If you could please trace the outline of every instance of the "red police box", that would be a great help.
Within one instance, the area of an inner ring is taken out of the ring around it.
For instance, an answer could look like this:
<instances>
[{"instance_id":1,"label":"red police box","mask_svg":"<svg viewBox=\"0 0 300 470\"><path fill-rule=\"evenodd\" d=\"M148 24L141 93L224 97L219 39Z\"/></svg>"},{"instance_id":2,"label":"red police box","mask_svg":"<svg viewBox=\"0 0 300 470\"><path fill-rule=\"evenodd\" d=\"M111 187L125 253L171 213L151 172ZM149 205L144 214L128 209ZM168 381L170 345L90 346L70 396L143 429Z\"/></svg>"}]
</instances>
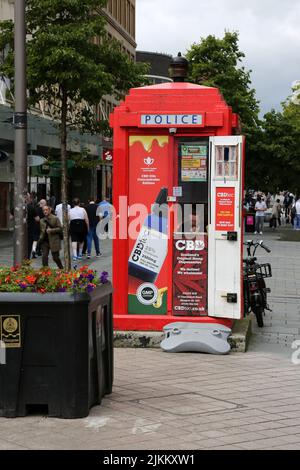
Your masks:
<instances>
[{"instance_id":1,"label":"red police box","mask_svg":"<svg viewBox=\"0 0 300 470\"><path fill-rule=\"evenodd\" d=\"M121 330L159 331L167 324L174 321L216 322L231 326L233 319L242 318L242 247L243 239L241 201L243 185L244 138L238 135L239 118L225 102L218 89L181 82L177 82L132 89L124 101L114 110L110 121L114 131L114 167L113 202L115 213L113 249L114 321L115 328Z\"/></svg>"}]
</instances>

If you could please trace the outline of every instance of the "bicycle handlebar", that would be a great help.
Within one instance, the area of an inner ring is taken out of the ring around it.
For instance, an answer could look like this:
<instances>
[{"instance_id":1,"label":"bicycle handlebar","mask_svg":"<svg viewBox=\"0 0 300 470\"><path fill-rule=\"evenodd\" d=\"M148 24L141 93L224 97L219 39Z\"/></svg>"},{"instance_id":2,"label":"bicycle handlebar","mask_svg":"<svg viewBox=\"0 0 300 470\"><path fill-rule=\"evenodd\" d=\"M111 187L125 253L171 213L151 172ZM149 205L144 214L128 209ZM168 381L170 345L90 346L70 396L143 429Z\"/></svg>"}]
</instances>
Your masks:
<instances>
[{"instance_id":1,"label":"bicycle handlebar","mask_svg":"<svg viewBox=\"0 0 300 470\"><path fill-rule=\"evenodd\" d=\"M262 241L259 243L262 248L269 253L271 252L271 249L269 248L265 245L264 245Z\"/></svg>"},{"instance_id":2,"label":"bicycle handlebar","mask_svg":"<svg viewBox=\"0 0 300 470\"><path fill-rule=\"evenodd\" d=\"M243 243L245 244L243 245L247 246L248 250L248 254L250 255L250 248L252 247L254 248L253 257L258 246L262 247L263 249L269 253L271 252L271 249L265 245L264 246L263 240L254 243L253 240L249 240Z\"/></svg>"}]
</instances>

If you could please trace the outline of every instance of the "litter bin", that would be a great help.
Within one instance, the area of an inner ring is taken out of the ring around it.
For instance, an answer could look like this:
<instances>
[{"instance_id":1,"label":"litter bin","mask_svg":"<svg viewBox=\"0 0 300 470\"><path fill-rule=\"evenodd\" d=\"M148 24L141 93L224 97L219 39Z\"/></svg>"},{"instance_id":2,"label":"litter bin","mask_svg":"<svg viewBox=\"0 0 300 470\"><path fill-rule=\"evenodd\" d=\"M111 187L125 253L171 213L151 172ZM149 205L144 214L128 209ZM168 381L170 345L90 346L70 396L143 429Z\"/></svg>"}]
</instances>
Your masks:
<instances>
[{"instance_id":1,"label":"litter bin","mask_svg":"<svg viewBox=\"0 0 300 470\"><path fill-rule=\"evenodd\" d=\"M108 283L96 288L90 295L86 294L51 293L47 294L25 293L0 293L0 322L1 340L5 347L5 361L0 366L0 416L9 417L24 416L38 407L52 417L69 418L79 418L87 416L91 407L101 403L102 396L112 392L113 374L113 333L111 300L113 287Z\"/></svg>"},{"instance_id":2,"label":"litter bin","mask_svg":"<svg viewBox=\"0 0 300 470\"><path fill-rule=\"evenodd\" d=\"M246 212L244 216L245 224L245 232L248 233L254 233L255 229L255 213L250 212Z\"/></svg>"}]
</instances>

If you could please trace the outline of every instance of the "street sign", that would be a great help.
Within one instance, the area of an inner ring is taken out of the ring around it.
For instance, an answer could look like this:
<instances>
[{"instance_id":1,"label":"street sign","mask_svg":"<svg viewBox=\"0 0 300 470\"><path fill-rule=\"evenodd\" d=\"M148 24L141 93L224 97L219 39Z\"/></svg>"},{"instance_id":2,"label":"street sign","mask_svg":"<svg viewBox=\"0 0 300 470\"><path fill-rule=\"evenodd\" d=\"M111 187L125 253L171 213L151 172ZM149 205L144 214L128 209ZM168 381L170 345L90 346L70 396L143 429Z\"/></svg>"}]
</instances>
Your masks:
<instances>
[{"instance_id":1,"label":"street sign","mask_svg":"<svg viewBox=\"0 0 300 470\"><path fill-rule=\"evenodd\" d=\"M113 158L113 150L107 149L103 149L103 160L107 162L112 162Z\"/></svg>"},{"instance_id":2,"label":"street sign","mask_svg":"<svg viewBox=\"0 0 300 470\"><path fill-rule=\"evenodd\" d=\"M33 167L42 165L46 162L46 158L42 156L36 155L28 155L27 158L28 163L27 163L29 167Z\"/></svg>"}]
</instances>

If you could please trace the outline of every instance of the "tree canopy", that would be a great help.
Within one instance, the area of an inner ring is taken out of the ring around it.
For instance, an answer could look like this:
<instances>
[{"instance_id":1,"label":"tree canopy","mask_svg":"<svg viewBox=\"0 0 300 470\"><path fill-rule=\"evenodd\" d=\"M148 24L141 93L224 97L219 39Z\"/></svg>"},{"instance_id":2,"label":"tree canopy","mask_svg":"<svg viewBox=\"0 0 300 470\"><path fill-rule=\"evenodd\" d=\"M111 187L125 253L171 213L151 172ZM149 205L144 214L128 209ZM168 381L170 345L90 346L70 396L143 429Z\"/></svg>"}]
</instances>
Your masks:
<instances>
[{"instance_id":1,"label":"tree canopy","mask_svg":"<svg viewBox=\"0 0 300 470\"><path fill-rule=\"evenodd\" d=\"M102 128L91 107L98 104L104 95L112 95L119 99L133 86L138 86L143 83L144 65L135 63L121 50L121 46L118 42L107 37L105 26L105 21L100 11L106 4L107 0L26 0L27 44L27 84L29 92L29 101L32 105L44 100L49 105L56 119L61 120L61 106L63 98L67 97L68 117L68 123L88 132L98 132ZM1 22L0 47L9 51L0 67L0 75L8 77L13 81L14 74L13 55L13 24L9 21Z\"/></svg>"},{"instance_id":2,"label":"tree canopy","mask_svg":"<svg viewBox=\"0 0 300 470\"><path fill-rule=\"evenodd\" d=\"M210 86L219 88L227 104L231 106L234 112L239 114L243 129L247 130L258 125L259 104L255 96L255 90L250 87L251 83L250 75L251 71L246 71L245 67L241 65L245 54L239 50L238 37L238 32L225 32L224 37L220 39L212 35L202 38L198 44L194 43L187 53L187 58L190 62L190 80L201 85Z\"/></svg>"},{"instance_id":3,"label":"tree canopy","mask_svg":"<svg viewBox=\"0 0 300 470\"><path fill-rule=\"evenodd\" d=\"M29 93L29 103L35 104L42 101L47 103L59 127L60 133L62 169L62 193L61 198L65 208L64 215L64 226L67 226L67 133L71 126L80 130L92 133L100 132L103 126L95 112L95 107L104 95L112 95L117 99L123 96L132 87L141 85L144 80L143 76L146 70L143 64L135 63L122 51L121 46L117 41L108 38L101 9L106 6L108 0L26 0L27 47L27 85ZM0 65L0 75L7 77L14 83L13 25L11 21L0 22L0 44L4 58ZM65 249L68 243L67 227L64 231ZM70 267L70 260L65 257L65 266Z\"/></svg>"}]
</instances>

